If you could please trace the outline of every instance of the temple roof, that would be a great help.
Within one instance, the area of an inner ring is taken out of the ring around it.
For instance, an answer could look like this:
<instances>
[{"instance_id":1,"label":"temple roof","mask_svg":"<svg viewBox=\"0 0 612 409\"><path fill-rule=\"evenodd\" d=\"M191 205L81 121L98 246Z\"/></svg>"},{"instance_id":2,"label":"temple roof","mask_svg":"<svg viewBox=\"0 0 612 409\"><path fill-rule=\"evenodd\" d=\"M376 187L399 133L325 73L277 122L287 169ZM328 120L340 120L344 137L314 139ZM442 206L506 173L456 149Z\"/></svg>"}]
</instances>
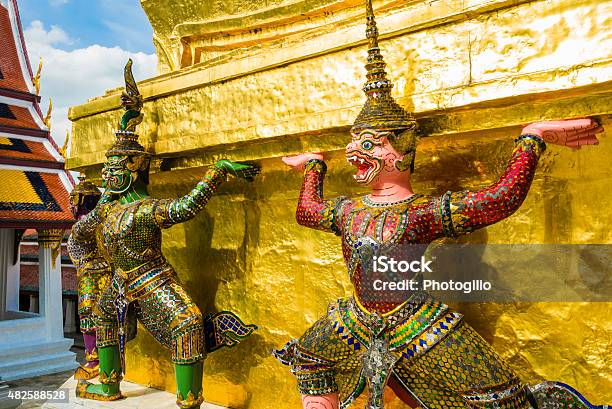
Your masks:
<instances>
[{"instance_id":1,"label":"temple roof","mask_svg":"<svg viewBox=\"0 0 612 409\"><path fill-rule=\"evenodd\" d=\"M0 82L0 178L3 182L0 186L0 228L70 228L74 220L69 207L69 192L74 184L70 175L64 168L64 159L50 135L49 129L45 123L39 104L40 98L37 94L37 89L33 82L33 74L28 57L16 0L0 0Z\"/></svg>"},{"instance_id":2,"label":"temple roof","mask_svg":"<svg viewBox=\"0 0 612 409\"><path fill-rule=\"evenodd\" d=\"M5 103L0 103L0 125L15 127L35 129L40 129L34 120L28 109L24 107L16 106L12 106Z\"/></svg>"}]
</instances>

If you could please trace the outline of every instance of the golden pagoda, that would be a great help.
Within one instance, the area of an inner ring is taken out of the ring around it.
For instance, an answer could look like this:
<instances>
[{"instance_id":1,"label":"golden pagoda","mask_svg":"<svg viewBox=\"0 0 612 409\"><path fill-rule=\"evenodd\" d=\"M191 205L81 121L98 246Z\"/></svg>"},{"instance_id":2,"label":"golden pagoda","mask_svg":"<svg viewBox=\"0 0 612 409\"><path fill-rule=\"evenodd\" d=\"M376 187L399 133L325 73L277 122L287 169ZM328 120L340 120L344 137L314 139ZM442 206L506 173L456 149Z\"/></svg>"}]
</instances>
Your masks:
<instances>
[{"instance_id":1,"label":"golden pagoda","mask_svg":"<svg viewBox=\"0 0 612 409\"><path fill-rule=\"evenodd\" d=\"M346 185L351 169L343 154L351 125L363 103L364 13L363 0L267 0L211 2L140 0L152 26L158 59L158 75L138 83L144 98L145 119L140 128L140 140L153 155L151 189L155 197L172 197L186 193L207 167L220 158L258 161L264 172L252 185L232 179L194 220L164 232L164 251L204 313L229 308L260 328L255 335L232 350L212 353L205 362L204 396L207 401L235 408L274 409L300 407L294 378L269 353L302 333L324 312L329 302L352 291L342 264L340 244L335 237L305 230L295 223L294 214L301 176L287 171L279 157L307 151L325 152L330 170L325 189L328 197L363 193L357 184ZM594 116L609 128L612 109L609 2L556 0L373 1L381 38L395 99L414 114L424 133L416 159L415 190L429 194L480 187L497 179L522 125L539 120ZM510 364L527 383L553 378L572 385L592 401L611 401L609 319L610 303L558 302L473 303L459 306L469 322ZM611 195L603 195L612 180L608 171L612 142L604 135L598 148L575 152L551 148L545 153L527 201L514 216L469 238L470 243L606 244L612 241ZM67 166L97 179L120 111L118 88L70 109L74 137ZM175 385L169 356L142 331L128 347L126 379L172 391ZM402 407L390 391L387 407Z\"/></svg>"}]
</instances>

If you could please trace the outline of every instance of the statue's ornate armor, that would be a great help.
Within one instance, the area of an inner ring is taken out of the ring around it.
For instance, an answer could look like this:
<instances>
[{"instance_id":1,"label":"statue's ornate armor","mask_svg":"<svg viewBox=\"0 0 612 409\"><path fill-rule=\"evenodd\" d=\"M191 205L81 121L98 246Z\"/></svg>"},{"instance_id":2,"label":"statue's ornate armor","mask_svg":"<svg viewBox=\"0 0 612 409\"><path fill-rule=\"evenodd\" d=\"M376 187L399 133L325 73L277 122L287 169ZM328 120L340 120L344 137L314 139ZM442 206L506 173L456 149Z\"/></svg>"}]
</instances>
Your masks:
<instances>
[{"instance_id":1,"label":"statue's ornate armor","mask_svg":"<svg viewBox=\"0 0 612 409\"><path fill-rule=\"evenodd\" d=\"M260 172L258 167L222 159L216 162L189 194L175 199L155 199L149 197L147 189L151 154L138 142L136 127L143 119L143 100L132 73L130 59L124 68L125 90L121 96L121 105L125 110L115 134L116 140L107 152L102 174L105 193L98 205L72 228L71 239L72 245L87 248L95 246L113 271L112 279L95 306L93 313L96 331L96 344L99 349L99 384L91 383L82 378L76 386L76 397L106 401L122 399L120 384L125 367L125 345L136 329L134 317L164 346L172 351L177 387L177 405L184 409L199 408L203 401L202 390L203 360L207 352L239 343L256 329L256 325L245 325L233 312L223 311L203 316L198 307L182 287L176 272L162 254L162 229L190 220L202 210L228 173L250 181Z\"/></svg>"},{"instance_id":2,"label":"statue's ornate armor","mask_svg":"<svg viewBox=\"0 0 612 409\"><path fill-rule=\"evenodd\" d=\"M500 221L516 211L525 198L534 175L539 156L545 147L542 141L528 136L517 140L509 166L497 183L478 191L449 192L439 197L416 195L397 203L383 204L372 203L367 197L357 199L339 198L325 201L321 195L326 168L325 163L314 159L307 163L296 216L301 225L333 233L342 237L343 254L355 292L354 297L338 300L329 307L327 315L318 321L300 338L289 343L275 355L284 363L290 365L297 377L300 393L307 395L320 395L339 392L341 407L346 407L369 385L370 390L369 407L382 407L382 390L391 375L426 408L498 407L529 408L527 387L522 385L517 376L480 336L462 319L462 315L423 292L414 292L394 301L392 292L373 295L369 283L368 271L363 262L364 249L389 245L426 245L439 238L454 237Z\"/></svg>"},{"instance_id":3,"label":"statue's ornate armor","mask_svg":"<svg viewBox=\"0 0 612 409\"><path fill-rule=\"evenodd\" d=\"M112 275L112 271L108 263L101 255L98 250L95 238L83 241L75 241L71 235L68 241L68 252L76 268L78 283L78 312L80 320L80 327L82 332L91 332L95 330L95 325L93 317L93 309L97 302L101 294L111 281Z\"/></svg>"},{"instance_id":4,"label":"statue's ornate armor","mask_svg":"<svg viewBox=\"0 0 612 409\"><path fill-rule=\"evenodd\" d=\"M97 240L98 246L107 261L112 264L114 272L111 285L107 287L95 309L98 330L97 345L101 347L119 344L122 329L118 319L117 300L124 299L126 303L134 303L139 320L161 344L172 350L174 363L192 363L202 360L205 356L202 314L197 306L182 288L174 268L167 262L161 251L161 230L193 218L206 204L226 175L224 170L213 168L207 172L205 176L189 194L177 199L144 199L136 202L124 204L117 201L103 204L92 211L87 217L76 224L73 229L74 240L83 241Z\"/></svg>"},{"instance_id":5,"label":"statue's ornate armor","mask_svg":"<svg viewBox=\"0 0 612 409\"><path fill-rule=\"evenodd\" d=\"M76 268L78 284L78 311L85 349L86 362L77 368L74 375L75 379L92 379L98 375L99 365L98 351L95 345L96 332L93 316L93 308L99 300L101 294L109 284L112 277L112 272L108 263L99 253L95 239L76 242L71 235L68 240L68 252ZM79 184L71 191L70 196L71 209L77 219L81 219L94 208L100 200L101 194L97 186L87 180L82 173L79 177Z\"/></svg>"}]
</instances>

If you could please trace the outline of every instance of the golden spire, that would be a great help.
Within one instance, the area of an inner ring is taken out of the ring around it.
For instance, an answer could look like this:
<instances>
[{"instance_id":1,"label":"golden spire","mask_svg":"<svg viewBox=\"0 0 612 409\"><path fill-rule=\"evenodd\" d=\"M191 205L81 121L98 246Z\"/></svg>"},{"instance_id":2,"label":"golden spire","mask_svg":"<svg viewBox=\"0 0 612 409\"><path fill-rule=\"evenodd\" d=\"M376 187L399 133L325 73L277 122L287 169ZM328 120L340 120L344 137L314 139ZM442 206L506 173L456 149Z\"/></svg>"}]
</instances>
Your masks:
<instances>
[{"instance_id":1,"label":"golden spire","mask_svg":"<svg viewBox=\"0 0 612 409\"><path fill-rule=\"evenodd\" d=\"M352 132L358 132L364 129L373 129L381 131L398 131L412 129L416 129L416 123L412 115L406 112L391 96L392 82L388 79L385 69L386 65L383 59L378 43L378 32L371 0L366 0L366 37L368 41L368 50L367 61L365 65L367 79L363 89L367 98L363 108L353 125Z\"/></svg>"},{"instance_id":2,"label":"golden spire","mask_svg":"<svg viewBox=\"0 0 612 409\"><path fill-rule=\"evenodd\" d=\"M378 31L372 6L371 0L366 0L366 37L368 40L368 53L367 62L365 66L367 71L367 81L363 89L367 96L373 95L375 98L377 94L389 93L393 86L391 82L387 77L385 69L386 65L381 54L378 44Z\"/></svg>"}]
</instances>

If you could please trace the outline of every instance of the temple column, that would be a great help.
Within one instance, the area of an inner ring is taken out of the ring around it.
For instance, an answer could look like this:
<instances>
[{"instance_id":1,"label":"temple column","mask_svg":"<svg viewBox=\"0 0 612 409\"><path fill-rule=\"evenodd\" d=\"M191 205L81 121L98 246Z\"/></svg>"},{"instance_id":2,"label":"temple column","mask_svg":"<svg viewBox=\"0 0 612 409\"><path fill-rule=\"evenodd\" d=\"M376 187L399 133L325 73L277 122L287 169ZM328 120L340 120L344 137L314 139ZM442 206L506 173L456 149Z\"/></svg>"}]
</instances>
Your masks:
<instances>
[{"instance_id":1,"label":"temple column","mask_svg":"<svg viewBox=\"0 0 612 409\"><path fill-rule=\"evenodd\" d=\"M67 299L66 304L64 324L64 333L73 333L77 332L76 322L75 315L76 312L75 307L75 300L71 299Z\"/></svg>"},{"instance_id":2,"label":"temple column","mask_svg":"<svg viewBox=\"0 0 612 409\"><path fill-rule=\"evenodd\" d=\"M61 272L60 252L61 242L64 234L64 230L53 230L38 230L39 254L39 310L41 315L45 316L46 330L47 339L63 339L62 277Z\"/></svg>"},{"instance_id":3,"label":"temple column","mask_svg":"<svg viewBox=\"0 0 612 409\"><path fill-rule=\"evenodd\" d=\"M4 319L7 305L6 306L7 294L7 279L9 264L12 259L12 248L11 244L13 233L13 229L0 229L0 320Z\"/></svg>"},{"instance_id":4,"label":"temple column","mask_svg":"<svg viewBox=\"0 0 612 409\"><path fill-rule=\"evenodd\" d=\"M32 294L29 297L29 310L27 310L31 313L38 313L39 311L38 298L36 295Z\"/></svg>"},{"instance_id":5,"label":"temple column","mask_svg":"<svg viewBox=\"0 0 612 409\"><path fill-rule=\"evenodd\" d=\"M19 311L20 283L20 255L19 242L17 241L16 234L17 234L15 229L6 229L10 232L8 240L9 249L9 256L7 265L6 286L6 311Z\"/></svg>"},{"instance_id":6,"label":"temple column","mask_svg":"<svg viewBox=\"0 0 612 409\"><path fill-rule=\"evenodd\" d=\"M19 311L19 280L20 274L19 270L20 266L18 262L18 252L15 253L15 229L0 229L0 319L7 319L7 311Z\"/></svg>"}]
</instances>

